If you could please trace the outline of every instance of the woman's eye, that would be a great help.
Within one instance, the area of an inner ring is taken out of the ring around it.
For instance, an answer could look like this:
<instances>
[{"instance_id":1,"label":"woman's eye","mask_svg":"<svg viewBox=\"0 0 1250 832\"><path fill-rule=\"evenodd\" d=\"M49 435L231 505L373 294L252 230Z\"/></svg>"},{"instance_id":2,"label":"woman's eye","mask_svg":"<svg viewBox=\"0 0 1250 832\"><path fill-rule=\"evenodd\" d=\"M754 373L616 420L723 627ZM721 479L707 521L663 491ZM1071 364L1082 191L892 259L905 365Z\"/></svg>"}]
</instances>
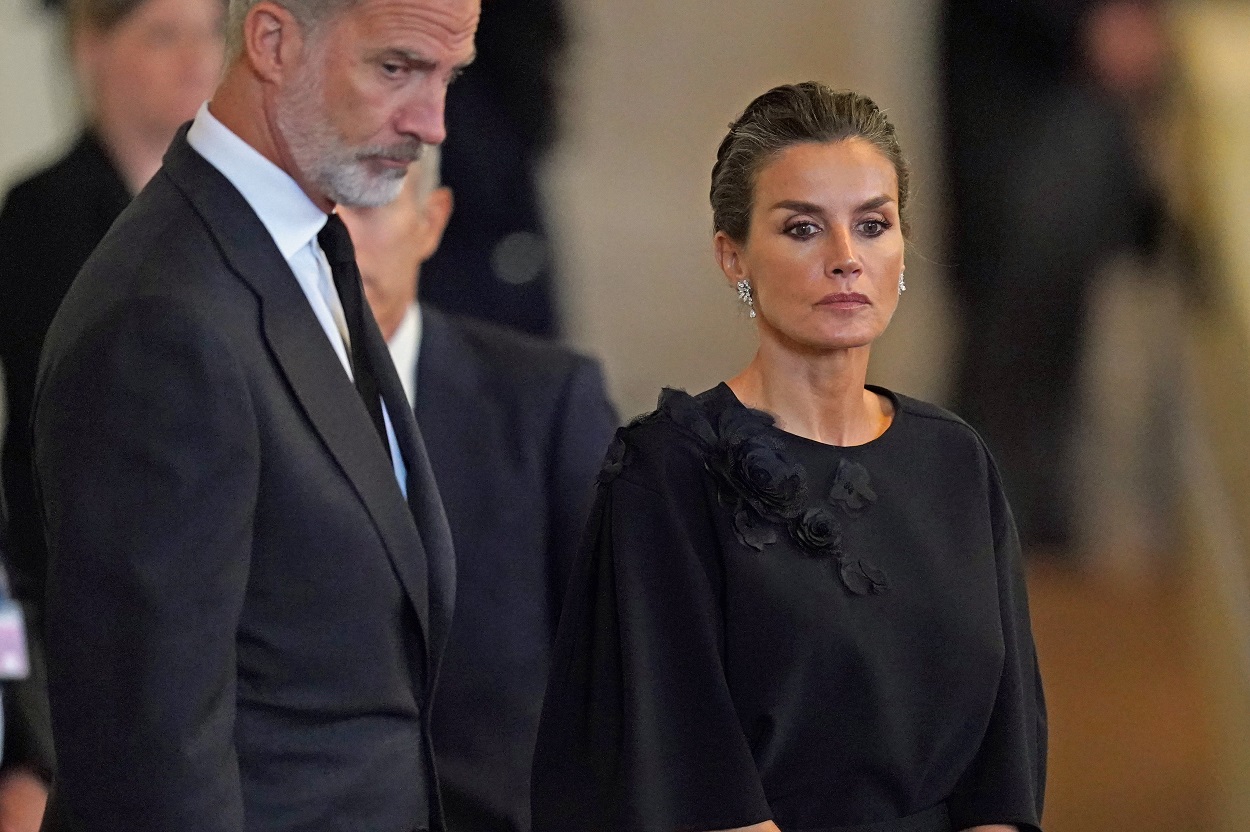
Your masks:
<instances>
[{"instance_id":1,"label":"woman's eye","mask_svg":"<svg viewBox=\"0 0 1250 832\"><path fill-rule=\"evenodd\" d=\"M861 231L867 236L872 237L876 237L881 235L889 228L889 224L881 220L867 220L860 225Z\"/></svg>"},{"instance_id":2,"label":"woman's eye","mask_svg":"<svg viewBox=\"0 0 1250 832\"><path fill-rule=\"evenodd\" d=\"M800 239L806 239L818 233L819 229L814 223L808 222L801 222L791 225L786 229L786 233L791 236Z\"/></svg>"}]
</instances>

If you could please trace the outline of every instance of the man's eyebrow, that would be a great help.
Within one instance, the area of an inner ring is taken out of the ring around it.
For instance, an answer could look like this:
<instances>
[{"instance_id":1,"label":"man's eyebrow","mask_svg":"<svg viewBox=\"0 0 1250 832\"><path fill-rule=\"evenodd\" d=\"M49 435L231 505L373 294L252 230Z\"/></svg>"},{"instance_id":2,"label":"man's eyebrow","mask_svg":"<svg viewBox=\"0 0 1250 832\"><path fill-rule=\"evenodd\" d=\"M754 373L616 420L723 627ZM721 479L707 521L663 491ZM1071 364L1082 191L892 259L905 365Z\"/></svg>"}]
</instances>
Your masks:
<instances>
[{"instance_id":1,"label":"man's eyebrow","mask_svg":"<svg viewBox=\"0 0 1250 832\"><path fill-rule=\"evenodd\" d=\"M388 47L378 51L379 57L386 57L399 59L410 65L426 69L434 67L436 63L423 55L414 51L397 47Z\"/></svg>"},{"instance_id":2,"label":"man's eyebrow","mask_svg":"<svg viewBox=\"0 0 1250 832\"><path fill-rule=\"evenodd\" d=\"M417 52L399 47L389 47L381 51L380 56L385 57L391 57L401 60L410 66L424 70L433 70L438 66L437 62ZM461 75L476 59L477 55L476 51L465 60L452 68L452 74L453 80Z\"/></svg>"}]
</instances>

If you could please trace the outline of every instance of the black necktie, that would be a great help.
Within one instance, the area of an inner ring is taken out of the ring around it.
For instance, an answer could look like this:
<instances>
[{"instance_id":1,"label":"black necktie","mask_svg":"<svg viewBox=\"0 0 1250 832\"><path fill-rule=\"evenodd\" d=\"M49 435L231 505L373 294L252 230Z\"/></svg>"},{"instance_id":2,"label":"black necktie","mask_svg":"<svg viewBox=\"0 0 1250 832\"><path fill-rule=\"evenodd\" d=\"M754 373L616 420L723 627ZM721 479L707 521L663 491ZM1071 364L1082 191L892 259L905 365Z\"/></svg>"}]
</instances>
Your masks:
<instances>
[{"instance_id":1,"label":"black necktie","mask_svg":"<svg viewBox=\"0 0 1250 832\"><path fill-rule=\"evenodd\" d=\"M350 342L350 359L355 386L374 424L389 458L390 448L376 378L364 345L365 314L373 314L366 309L359 270L356 263L354 249L348 230L337 214L330 214L326 224L318 235L318 241L330 264L334 282L342 305Z\"/></svg>"}]
</instances>

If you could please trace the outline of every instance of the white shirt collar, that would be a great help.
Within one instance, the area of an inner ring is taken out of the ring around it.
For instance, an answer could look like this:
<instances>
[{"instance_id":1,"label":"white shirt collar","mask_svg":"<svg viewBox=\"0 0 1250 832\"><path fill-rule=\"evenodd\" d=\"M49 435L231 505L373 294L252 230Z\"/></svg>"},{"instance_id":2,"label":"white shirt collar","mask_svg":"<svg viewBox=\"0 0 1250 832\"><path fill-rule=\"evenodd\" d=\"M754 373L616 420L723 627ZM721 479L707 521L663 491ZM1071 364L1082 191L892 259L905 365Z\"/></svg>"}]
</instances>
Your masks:
<instances>
[{"instance_id":1,"label":"white shirt collar","mask_svg":"<svg viewBox=\"0 0 1250 832\"><path fill-rule=\"evenodd\" d=\"M388 342L388 347L410 406L415 408L416 382L422 326L420 310L418 303L413 303L407 310L403 318Z\"/></svg>"},{"instance_id":2,"label":"white shirt collar","mask_svg":"<svg viewBox=\"0 0 1250 832\"><path fill-rule=\"evenodd\" d=\"M206 103L201 106L187 135L188 143L227 178L251 206L274 240L284 258L289 261L293 255L312 240L326 223L327 215L304 192L292 177L261 154L212 115Z\"/></svg>"}]
</instances>

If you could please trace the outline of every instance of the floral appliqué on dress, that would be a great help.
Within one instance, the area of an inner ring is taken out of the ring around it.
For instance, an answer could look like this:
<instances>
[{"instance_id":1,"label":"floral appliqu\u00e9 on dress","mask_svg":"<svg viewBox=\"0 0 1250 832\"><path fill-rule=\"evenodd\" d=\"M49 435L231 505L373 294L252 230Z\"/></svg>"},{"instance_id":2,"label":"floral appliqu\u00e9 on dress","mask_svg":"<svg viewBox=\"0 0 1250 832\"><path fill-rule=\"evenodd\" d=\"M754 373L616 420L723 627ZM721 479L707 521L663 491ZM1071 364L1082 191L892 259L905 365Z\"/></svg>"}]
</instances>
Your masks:
<instances>
[{"instance_id":1,"label":"floral appliqu\u00e9 on dress","mask_svg":"<svg viewBox=\"0 0 1250 832\"><path fill-rule=\"evenodd\" d=\"M777 542L783 529L800 549L815 557L835 557L841 581L856 595L881 594L889 589L884 571L844 551L842 543L842 525L834 506L853 517L877 499L865 467L843 460L839 463L828 501L809 507L808 475L803 466L786 458L780 441L768 431L775 419L766 413L742 407L725 407L713 421L705 406L684 391L665 389L660 396L659 411L696 438L705 453L705 466L717 481L719 501L731 512L733 532L741 544L758 552ZM618 433L598 480L603 484L616 477L625 463L627 446Z\"/></svg>"}]
</instances>

